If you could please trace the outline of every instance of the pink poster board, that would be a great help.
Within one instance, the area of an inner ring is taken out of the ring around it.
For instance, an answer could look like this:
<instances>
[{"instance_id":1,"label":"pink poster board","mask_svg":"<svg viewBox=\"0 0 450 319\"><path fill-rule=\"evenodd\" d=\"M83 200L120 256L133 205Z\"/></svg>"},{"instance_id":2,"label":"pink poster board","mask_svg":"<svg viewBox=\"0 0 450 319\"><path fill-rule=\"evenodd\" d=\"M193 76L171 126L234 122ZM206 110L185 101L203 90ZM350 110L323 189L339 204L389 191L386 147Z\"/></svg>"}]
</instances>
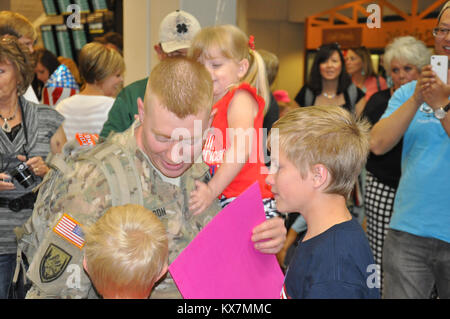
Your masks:
<instances>
[{"instance_id":1,"label":"pink poster board","mask_svg":"<svg viewBox=\"0 0 450 319\"><path fill-rule=\"evenodd\" d=\"M251 239L252 229L265 220L265 215L259 185L255 183L221 211L216 216L196 237L182 252L169 267L169 271L184 298L189 299L279 299L284 279L284 276L274 255L261 253L255 249Z\"/></svg>"}]
</instances>

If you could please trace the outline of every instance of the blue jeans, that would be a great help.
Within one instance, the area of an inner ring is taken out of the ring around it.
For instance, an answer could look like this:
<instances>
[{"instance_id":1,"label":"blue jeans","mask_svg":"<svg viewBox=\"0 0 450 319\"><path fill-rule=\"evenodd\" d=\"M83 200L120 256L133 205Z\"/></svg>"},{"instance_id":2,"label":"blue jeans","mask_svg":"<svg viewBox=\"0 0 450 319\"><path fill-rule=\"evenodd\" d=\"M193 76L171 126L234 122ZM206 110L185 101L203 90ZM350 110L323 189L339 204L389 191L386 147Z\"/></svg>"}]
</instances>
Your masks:
<instances>
[{"instance_id":1,"label":"blue jeans","mask_svg":"<svg viewBox=\"0 0 450 319\"><path fill-rule=\"evenodd\" d=\"M384 243L383 254L384 286L383 293L383 297L389 299L396 298L429 299L435 285L440 299L450 299L450 243L445 242L434 238L428 238L417 236L397 230L389 229Z\"/></svg>"},{"instance_id":2,"label":"blue jeans","mask_svg":"<svg viewBox=\"0 0 450 319\"><path fill-rule=\"evenodd\" d=\"M16 261L16 254L4 254L0 256L0 299L7 299L8 297L9 288L10 288L14 273Z\"/></svg>"}]
</instances>

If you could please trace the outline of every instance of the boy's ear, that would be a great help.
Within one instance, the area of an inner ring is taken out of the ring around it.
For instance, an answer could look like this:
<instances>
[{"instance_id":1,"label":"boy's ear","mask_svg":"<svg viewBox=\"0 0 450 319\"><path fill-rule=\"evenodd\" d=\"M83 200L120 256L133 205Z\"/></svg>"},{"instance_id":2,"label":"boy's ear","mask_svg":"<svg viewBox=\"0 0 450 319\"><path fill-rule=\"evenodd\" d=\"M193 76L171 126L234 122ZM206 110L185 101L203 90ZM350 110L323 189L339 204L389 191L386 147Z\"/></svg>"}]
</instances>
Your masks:
<instances>
[{"instance_id":1,"label":"boy's ear","mask_svg":"<svg viewBox=\"0 0 450 319\"><path fill-rule=\"evenodd\" d=\"M316 188L320 188L324 186L326 186L328 179L328 169L322 164L315 164L312 169L312 175L313 183Z\"/></svg>"},{"instance_id":2,"label":"boy's ear","mask_svg":"<svg viewBox=\"0 0 450 319\"><path fill-rule=\"evenodd\" d=\"M249 67L249 63L248 59L244 58L239 63L238 77L241 79L242 78L246 75Z\"/></svg>"},{"instance_id":3,"label":"boy's ear","mask_svg":"<svg viewBox=\"0 0 450 319\"><path fill-rule=\"evenodd\" d=\"M83 267L86 272L87 273L88 273L88 269L85 255L83 258Z\"/></svg>"},{"instance_id":4,"label":"boy's ear","mask_svg":"<svg viewBox=\"0 0 450 319\"><path fill-rule=\"evenodd\" d=\"M165 263L164 267L163 268L155 281L156 282L160 279L167 273L168 267L168 263Z\"/></svg>"}]
</instances>

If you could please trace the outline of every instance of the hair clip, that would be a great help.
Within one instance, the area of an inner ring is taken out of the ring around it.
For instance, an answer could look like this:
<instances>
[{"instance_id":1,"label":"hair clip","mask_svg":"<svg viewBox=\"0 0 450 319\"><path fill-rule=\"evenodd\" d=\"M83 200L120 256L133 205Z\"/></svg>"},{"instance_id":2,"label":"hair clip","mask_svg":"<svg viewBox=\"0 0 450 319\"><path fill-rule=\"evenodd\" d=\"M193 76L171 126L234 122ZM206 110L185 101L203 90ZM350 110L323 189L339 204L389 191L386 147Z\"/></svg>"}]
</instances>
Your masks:
<instances>
[{"instance_id":1,"label":"hair clip","mask_svg":"<svg viewBox=\"0 0 450 319\"><path fill-rule=\"evenodd\" d=\"M250 49L255 50L255 45L254 36L252 35L249 36L249 40L248 42L249 48L252 48Z\"/></svg>"}]
</instances>

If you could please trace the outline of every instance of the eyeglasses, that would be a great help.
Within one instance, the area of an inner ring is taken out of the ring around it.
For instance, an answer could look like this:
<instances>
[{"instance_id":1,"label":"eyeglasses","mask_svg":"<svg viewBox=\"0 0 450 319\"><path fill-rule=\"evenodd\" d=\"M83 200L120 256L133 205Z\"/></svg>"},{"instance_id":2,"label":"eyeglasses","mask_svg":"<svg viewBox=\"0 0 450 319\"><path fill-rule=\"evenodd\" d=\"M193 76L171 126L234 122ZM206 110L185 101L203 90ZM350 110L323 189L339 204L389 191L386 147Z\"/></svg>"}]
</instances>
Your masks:
<instances>
[{"instance_id":1,"label":"eyeglasses","mask_svg":"<svg viewBox=\"0 0 450 319\"><path fill-rule=\"evenodd\" d=\"M446 37L450 30L450 29L445 28L441 28L437 27L432 30L432 32L433 36L437 38L441 38Z\"/></svg>"}]
</instances>

